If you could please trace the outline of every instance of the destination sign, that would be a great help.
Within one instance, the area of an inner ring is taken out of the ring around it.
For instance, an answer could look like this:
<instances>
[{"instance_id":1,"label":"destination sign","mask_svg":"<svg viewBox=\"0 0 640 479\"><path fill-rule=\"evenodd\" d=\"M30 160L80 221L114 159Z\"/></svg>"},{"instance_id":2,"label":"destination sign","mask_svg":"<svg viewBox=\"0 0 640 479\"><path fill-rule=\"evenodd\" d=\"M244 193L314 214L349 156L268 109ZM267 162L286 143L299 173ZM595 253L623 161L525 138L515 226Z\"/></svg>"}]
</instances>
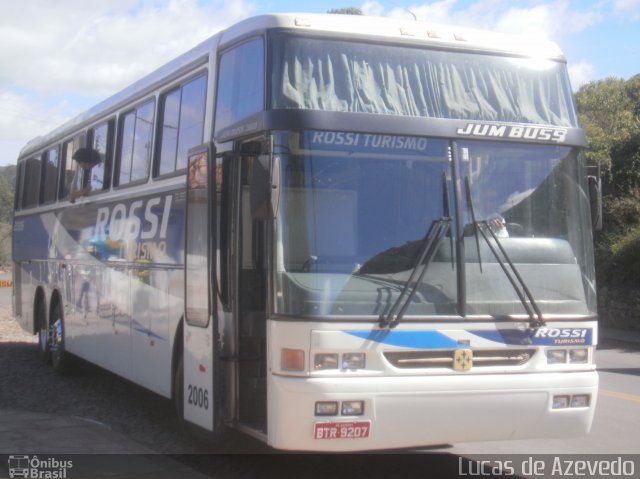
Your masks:
<instances>
[{"instance_id":1,"label":"destination sign","mask_svg":"<svg viewBox=\"0 0 640 479\"><path fill-rule=\"evenodd\" d=\"M396 154L400 153L409 154L423 154L427 153L430 143L429 139L420 137L344 132L322 131L305 131L304 141L307 148L318 149L343 150L356 149L361 152L390 153Z\"/></svg>"}]
</instances>

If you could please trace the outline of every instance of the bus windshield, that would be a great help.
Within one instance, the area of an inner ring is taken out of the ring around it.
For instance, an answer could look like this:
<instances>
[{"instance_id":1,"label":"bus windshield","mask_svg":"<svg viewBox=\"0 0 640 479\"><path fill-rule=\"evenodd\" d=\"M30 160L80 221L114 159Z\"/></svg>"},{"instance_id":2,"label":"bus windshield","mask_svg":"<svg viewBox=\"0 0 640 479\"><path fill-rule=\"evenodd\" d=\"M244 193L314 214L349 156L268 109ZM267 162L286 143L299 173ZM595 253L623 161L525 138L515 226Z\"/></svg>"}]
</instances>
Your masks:
<instances>
[{"instance_id":1,"label":"bus windshield","mask_svg":"<svg viewBox=\"0 0 640 479\"><path fill-rule=\"evenodd\" d=\"M595 313L595 291L588 201L582 185L583 173L574 148L542 145L502 144L484 141L451 142L444 139L339 132L309 131L275 133L276 154L281 158L281 197L276 223L275 256L275 314L302 316L384 316L399 296L414 268L425 236L431 225L444 217L451 217L454 226L440 240L435 255L431 258L406 311L406 317L442 316L459 317L461 301L468 316L519 317L526 311L487 243L476 239L468 204L474 206L476 219L494 227L501 245L524 279L543 314L582 316ZM470 202L456 192L452 171L455 163L462 181L468 181L472 197ZM464 275L464 289L459 286L458 275ZM458 260L457 251L464 251L463 261Z\"/></svg>"}]
</instances>

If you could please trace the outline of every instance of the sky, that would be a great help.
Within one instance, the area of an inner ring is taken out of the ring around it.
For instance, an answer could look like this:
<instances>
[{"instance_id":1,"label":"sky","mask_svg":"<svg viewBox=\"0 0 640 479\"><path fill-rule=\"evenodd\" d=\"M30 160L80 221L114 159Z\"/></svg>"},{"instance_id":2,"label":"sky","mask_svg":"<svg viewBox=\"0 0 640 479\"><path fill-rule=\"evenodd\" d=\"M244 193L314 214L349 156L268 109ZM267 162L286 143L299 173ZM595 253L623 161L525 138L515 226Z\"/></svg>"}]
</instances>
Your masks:
<instances>
[{"instance_id":1,"label":"sky","mask_svg":"<svg viewBox=\"0 0 640 479\"><path fill-rule=\"evenodd\" d=\"M367 15L398 17L513 33L540 35L555 41L568 58L572 87L576 90L584 83L613 76L626 79L640 72L640 0L443 0L435 1L403 0L249 0L0 0L0 157L0 166L15 163L20 149L32 138L44 134L116 92L227 26L253 15L281 12L325 12L333 8L358 7Z\"/></svg>"}]
</instances>

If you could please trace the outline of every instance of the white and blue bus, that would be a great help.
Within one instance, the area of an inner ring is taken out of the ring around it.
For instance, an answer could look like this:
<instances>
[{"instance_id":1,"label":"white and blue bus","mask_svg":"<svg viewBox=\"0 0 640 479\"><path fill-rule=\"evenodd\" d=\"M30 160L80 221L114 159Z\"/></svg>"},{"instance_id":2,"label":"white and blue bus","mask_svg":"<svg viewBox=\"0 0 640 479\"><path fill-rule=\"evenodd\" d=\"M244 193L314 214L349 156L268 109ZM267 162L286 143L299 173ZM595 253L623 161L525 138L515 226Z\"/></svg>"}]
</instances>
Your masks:
<instances>
[{"instance_id":1,"label":"white and blue bus","mask_svg":"<svg viewBox=\"0 0 640 479\"><path fill-rule=\"evenodd\" d=\"M27 144L19 156L13 239L15 314L25 329L38 335L41 357L62 373L76 355L173 400L183 421L220 437L235 428L282 450L333 451L379 450L466 441L578 436L590 431L599 382L594 363L597 323L591 204L597 193L584 161L585 134L578 126L564 57L555 45L542 40L416 22L354 16L281 14L256 17L230 27L54 131ZM89 166L78 161L81 150L93 160Z\"/></svg>"}]
</instances>

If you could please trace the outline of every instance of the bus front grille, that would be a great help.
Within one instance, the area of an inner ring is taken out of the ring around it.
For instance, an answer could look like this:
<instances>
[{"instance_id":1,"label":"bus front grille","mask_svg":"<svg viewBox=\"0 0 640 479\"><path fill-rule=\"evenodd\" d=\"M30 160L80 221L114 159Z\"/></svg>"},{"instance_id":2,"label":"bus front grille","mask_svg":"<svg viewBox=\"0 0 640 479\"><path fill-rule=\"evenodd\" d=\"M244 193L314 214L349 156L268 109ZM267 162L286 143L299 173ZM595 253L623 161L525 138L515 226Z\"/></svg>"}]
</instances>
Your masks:
<instances>
[{"instance_id":1,"label":"bus front grille","mask_svg":"<svg viewBox=\"0 0 640 479\"><path fill-rule=\"evenodd\" d=\"M395 367L404 369L429 368L454 369L454 350L438 350L436 351L401 351L385 352L384 357ZM529 349L496 349L494 350L473 350L473 368L503 366L519 366L528 362L536 351Z\"/></svg>"}]
</instances>

